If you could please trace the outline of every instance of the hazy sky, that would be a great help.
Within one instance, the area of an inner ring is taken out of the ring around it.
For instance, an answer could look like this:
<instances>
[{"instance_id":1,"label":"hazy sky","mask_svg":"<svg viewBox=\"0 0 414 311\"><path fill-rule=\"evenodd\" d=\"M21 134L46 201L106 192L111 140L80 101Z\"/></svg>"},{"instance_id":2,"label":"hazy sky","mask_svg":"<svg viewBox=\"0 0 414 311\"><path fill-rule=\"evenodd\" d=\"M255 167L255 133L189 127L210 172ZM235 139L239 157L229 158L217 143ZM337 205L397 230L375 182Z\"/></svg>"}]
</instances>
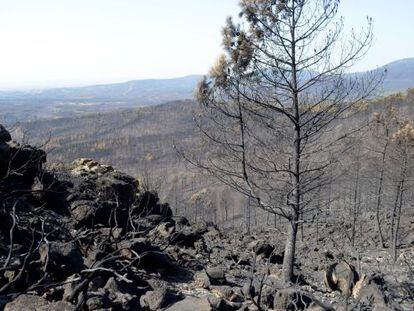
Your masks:
<instances>
[{"instance_id":1,"label":"hazy sky","mask_svg":"<svg viewBox=\"0 0 414 311\"><path fill-rule=\"evenodd\" d=\"M0 0L0 88L14 88L56 86L111 82L147 78L163 78L206 73L221 50L221 30L227 15L237 15L237 0ZM361 70L375 67L397 59L414 56L414 0L343 0L341 14L345 16L347 24L359 28L367 15L374 17L375 29L375 44L368 56L357 69Z\"/></svg>"}]
</instances>

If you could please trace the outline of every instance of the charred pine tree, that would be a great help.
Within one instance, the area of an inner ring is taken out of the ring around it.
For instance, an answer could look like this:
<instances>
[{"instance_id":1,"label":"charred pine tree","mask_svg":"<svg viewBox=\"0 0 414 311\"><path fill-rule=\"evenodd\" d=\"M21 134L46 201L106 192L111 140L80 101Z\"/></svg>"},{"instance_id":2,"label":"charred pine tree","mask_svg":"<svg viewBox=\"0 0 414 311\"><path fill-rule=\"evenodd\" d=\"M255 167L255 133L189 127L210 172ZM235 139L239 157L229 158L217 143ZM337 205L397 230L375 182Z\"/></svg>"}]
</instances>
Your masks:
<instances>
[{"instance_id":1,"label":"charred pine tree","mask_svg":"<svg viewBox=\"0 0 414 311\"><path fill-rule=\"evenodd\" d=\"M375 214L376 225L380 242L382 248L386 247L381 221L381 211L383 203L384 193L384 184L386 180L386 170L389 153L389 149L393 132L397 124L398 118L396 109L391 105L387 105L383 113L375 113L371 127L371 132L375 142L375 147L372 148L373 152L377 154L376 159L380 159L378 163L376 160L376 166L378 170L378 181L376 193Z\"/></svg>"},{"instance_id":2,"label":"charred pine tree","mask_svg":"<svg viewBox=\"0 0 414 311\"><path fill-rule=\"evenodd\" d=\"M354 107L373 92L381 79L376 74L363 77L347 74L347 70L366 53L372 41L372 24L370 19L360 34L351 33L345 37L343 22L337 15L339 0L241 0L241 13L237 22L229 18L223 32L223 43L226 53L220 57L208 76L203 79L198 86L197 97L201 105L201 112L195 116L205 148L202 158L183 153L187 159L222 182L248 197L255 205L288 221L283 269L284 282L292 282L298 225L306 221L305 214L311 211L317 190L331 180L325 171L337 161L329 155L342 153L334 145L346 135L343 131L333 131L343 117L349 116Z\"/></svg>"},{"instance_id":3,"label":"charred pine tree","mask_svg":"<svg viewBox=\"0 0 414 311\"><path fill-rule=\"evenodd\" d=\"M395 262L397 259L398 245L400 225L403 207L405 203L405 193L408 187L410 173L412 169L412 163L414 159L414 127L407 121L402 122L398 131L394 133L392 138L395 145L395 149L396 155L394 159L398 162L398 174L396 180L396 188L394 204L393 203L391 218L391 235L390 239L391 243L391 254Z\"/></svg>"}]
</instances>

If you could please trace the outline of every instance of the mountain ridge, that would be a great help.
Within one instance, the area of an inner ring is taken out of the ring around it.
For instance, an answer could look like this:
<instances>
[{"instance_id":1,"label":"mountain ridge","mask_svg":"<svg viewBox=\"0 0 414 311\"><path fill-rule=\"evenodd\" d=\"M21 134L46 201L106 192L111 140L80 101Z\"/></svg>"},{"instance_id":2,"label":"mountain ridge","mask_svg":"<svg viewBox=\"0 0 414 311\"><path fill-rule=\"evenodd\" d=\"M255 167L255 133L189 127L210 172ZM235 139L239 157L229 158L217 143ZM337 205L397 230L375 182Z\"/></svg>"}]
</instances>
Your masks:
<instances>
[{"instance_id":1,"label":"mountain ridge","mask_svg":"<svg viewBox=\"0 0 414 311\"><path fill-rule=\"evenodd\" d=\"M89 86L43 89L28 91L0 91L0 117L8 123L20 121L61 117L67 117L131 108L157 105L175 101L194 100L194 90L202 75L188 75L178 78L131 80L126 82L107 84L98 84ZM386 75L382 84L378 91L378 95L384 95L400 91L404 91L414 86L414 57L398 60L369 71L352 73L359 76L376 70L380 71L386 71Z\"/></svg>"},{"instance_id":2,"label":"mountain ridge","mask_svg":"<svg viewBox=\"0 0 414 311\"><path fill-rule=\"evenodd\" d=\"M156 98L152 92L168 93L175 93L177 97L167 99L176 100L189 99L192 97L194 88L203 75L193 74L174 78L158 78L130 80L123 82L103 84L94 84L86 86L72 87L47 88L35 89L27 91L0 91L0 99L15 98L26 98L31 96L35 99L62 100L112 100L116 99L123 100L137 100L148 101L150 104L154 102L161 103ZM414 86L414 57L396 60L375 69L357 72L355 73L362 74L377 70L387 69L387 75L384 81L384 87L386 92L402 91L409 87Z\"/></svg>"}]
</instances>

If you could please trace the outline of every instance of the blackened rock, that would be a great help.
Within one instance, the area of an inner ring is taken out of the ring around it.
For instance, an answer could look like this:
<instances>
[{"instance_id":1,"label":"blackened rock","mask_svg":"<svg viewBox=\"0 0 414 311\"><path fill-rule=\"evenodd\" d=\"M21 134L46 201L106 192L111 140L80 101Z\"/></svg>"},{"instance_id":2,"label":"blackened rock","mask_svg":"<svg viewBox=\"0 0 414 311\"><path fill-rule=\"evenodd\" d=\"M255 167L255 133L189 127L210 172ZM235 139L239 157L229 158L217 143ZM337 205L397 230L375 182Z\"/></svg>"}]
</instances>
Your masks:
<instances>
[{"instance_id":1,"label":"blackened rock","mask_svg":"<svg viewBox=\"0 0 414 311\"><path fill-rule=\"evenodd\" d=\"M380 275L375 274L370 276L362 276L355 286L353 290L353 297L366 307L366 309L379 310L393 310L390 303L391 299L386 295L386 291L384 290L385 284L384 278Z\"/></svg>"},{"instance_id":2,"label":"blackened rock","mask_svg":"<svg viewBox=\"0 0 414 311\"><path fill-rule=\"evenodd\" d=\"M11 140L11 136L9 132L6 130L4 126L0 124L0 141L3 142L9 142Z\"/></svg>"},{"instance_id":3,"label":"blackened rock","mask_svg":"<svg viewBox=\"0 0 414 311\"><path fill-rule=\"evenodd\" d=\"M46 161L46 154L44 151L31 146L25 145L21 145L14 142L9 143L10 151L10 171L13 173L8 176L7 181L10 187L14 187L16 189L30 189L36 177L40 177L43 171L43 165Z\"/></svg>"},{"instance_id":4,"label":"blackened rock","mask_svg":"<svg viewBox=\"0 0 414 311\"><path fill-rule=\"evenodd\" d=\"M8 144L4 142L0 141L0 178L4 178L8 172L10 159L10 148Z\"/></svg>"},{"instance_id":5,"label":"blackened rock","mask_svg":"<svg viewBox=\"0 0 414 311\"><path fill-rule=\"evenodd\" d=\"M140 300L140 304L142 308L150 310L159 310L173 304L181 298L175 294L171 292L164 286L159 286L161 287L156 288L152 291L148 291L145 295L141 296Z\"/></svg>"},{"instance_id":6,"label":"blackened rock","mask_svg":"<svg viewBox=\"0 0 414 311\"><path fill-rule=\"evenodd\" d=\"M136 219L134 219L134 225L137 231L149 231L156 227L158 225L165 219L163 216L159 215L150 215L143 217L139 217Z\"/></svg>"},{"instance_id":7,"label":"blackened rock","mask_svg":"<svg viewBox=\"0 0 414 311\"><path fill-rule=\"evenodd\" d=\"M39 249L40 259L43 265L47 264L47 271L51 273L54 276L59 279L63 279L75 273L80 272L83 268L84 264L82 255L77 245L73 242L63 243L65 242L52 242L48 244L42 244Z\"/></svg>"},{"instance_id":8,"label":"blackened rock","mask_svg":"<svg viewBox=\"0 0 414 311\"><path fill-rule=\"evenodd\" d=\"M135 254L139 254L140 258L136 263L138 267L142 268L149 271L155 271L164 272L169 269L173 267L172 261L170 257L166 254L157 246L152 245L144 238L135 238L135 239L124 241L120 244L121 252L122 256L129 259L135 258Z\"/></svg>"},{"instance_id":9,"label":"blackened rock","mask_svg":"<svg viewBox=\"0 0 414 311\"><path fill-rule=\"evenodd\" d=\"M159 203L159 199L158 194L154 192L147 191L138 195L136 202L133 208L133 214L138 216L159 215L165 217L171 217L173 214L171 209L168 204L163 204Z\"/></svg>"},{"instance_id":10,"label":"blackened rock","mask_svg":"<svg viewBox=\"0 0 414 311\"><path fill-rule=\"evenodd\" d=\"M234 311L238 310L242 307L242 303L236 303L227 301L227 300L220 297L215 296L211 296L207 298L209 302L213 309L213 310L222 311Z\"/></svg>"},{"instance_id":11,"label":"blackened rock","mask_svg":"<svg viewBox=\"0 0 414 311\"><path fill-rule=\"evenodd\" d=\"M223 267L221 266L209 266L206 268L206 272L209 277L212 284L222 284L226 283L225 272Z\"/></svg>"},{"instance_id":12,"label":"blackened rock","mask_svg":"<svg viewBox=\"0 0 414 311\"><path fill-rule=\"evenodd\" d=\"M203 236L196 231L194 231L190 228L186 229L179 232L175 232L175 233L171 235L169 240L171 244L177 245L181 246L194 248L196 242L203 238Z\"/></svg>"},{"instance_id":13,"label":"blackened rock","mask_svg":"<svg viewBox=\"0 0 414 311\"><path fill-rule=\"evenodd\" d=\"M197 272L194 276L195 283L197 287L205 289L207 289L209 288L211 284L209 276L207 275L205 271L199 271L201 272Z\"/></svg>"},{"instance_id":14,"label":"blackened rock","mask_svg":"<svg viewBox=\"0 0 414 311\"><path fill-rule=\"evenodd\" d=\"M90 311L95 310L99 310L111 308L113 304L111 300L103 293L99 295L95 295L91 297L86 301L86 305Z\"/></svg>"},{"instance_id":15,"label":"blackened rock","mask_svg":"<svg viewBox=\"0 0 414 311\"><path fill-rule=\"evenodd\" d=\"M250 243L249 242L248 249L249 249L254 252L258 257L265 258L269 258L273 252L275 248L268 243L260 240L257 240Z\"/></svg>"},{"instance_id":16,"label":"blackened rock","mask_svg":"<svg viewBox=\"0 0 414 311\"><path fill-rule=\"evenodd\" d=\"M53 311L57 310L62 311L70 311L75 310L75 307L65 302L54 302L52 303L41 297L23 294L18 297L14 300L6 305L4 311Z\"/></svg>"},{"instance_id":17,"label":"blackened rock","mask_svg":"<svg viewBox=\"0 0 414 311\"><path fill-rule=\"evenodd\" d=\"M284 289L278 291L275 296L274 303L274 309L279 310L306 310L311 307L314 303L313 299L304 293L301 292L294 289Z\"/></svg>"},{"instance_id":18,"label":"blackened rock","mask_svg":"<svg viewBox=\"0 0 414 311\"><path fill-rule=\"evenodd\" d=\"M213 309L210 304L207 298L199 298L188 296L183 300L176 303L164 310L167 311L212 311Z\"/></svg>"},{"instance_id":19,"label":"blackened rock","mask_svg":"<svg viewBox=\"0 0 414 311\"><path fill-rule=\"evenodd\" d=\"M98 224L105 220L105 215L99 215L98 210L99 212L99 207L97 203L93 201L87 200L78 200L80 201L75 201L70 204L70 212L76 228L86 227L90 227L94 225L94 224Z\"/></svg>"}]
</instances>

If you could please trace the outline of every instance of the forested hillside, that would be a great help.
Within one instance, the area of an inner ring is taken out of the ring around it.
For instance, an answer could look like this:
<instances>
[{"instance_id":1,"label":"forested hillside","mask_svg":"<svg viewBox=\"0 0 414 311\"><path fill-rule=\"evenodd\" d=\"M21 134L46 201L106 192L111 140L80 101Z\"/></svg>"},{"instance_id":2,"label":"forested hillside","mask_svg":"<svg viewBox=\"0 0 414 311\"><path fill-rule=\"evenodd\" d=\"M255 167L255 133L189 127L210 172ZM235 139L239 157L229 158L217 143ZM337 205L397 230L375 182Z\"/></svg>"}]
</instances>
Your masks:
<instances>
[{"instance_id":1,"label":"forested hillside","mask_svg":"<svg viewBox=\"0 0 414 311\"><path fill-rule=\"evenodd\" d=\"M198 104L192 101L181 101L163 105L98 114L76 118L64 118L22 123L18 130L28 140L39 145L45 144L50 162L65 165L80 157L92 158L103 163L110 164L120 170L142 179L161 192L161 196L187 216L195 217L195 206L204 205L202 213L198 212L199 216L210 220L216 217L223 224L232 225L233 216L239 223L243 218L252 224L265 220L269 224L274 222L273 217L257 209L248 214L248 202L235 193L229 194L227 188L202 175L178 155L176 147L193 151L201 150L199 144L199 133L192 116L198 111ZM352 124L363 124L362 128L347 141L354 151L340 159L345 168L354 167L357 162L365 177L359 183L358 205L368 206L366 200L375 205L375 192L377 181L373 167L381 140L375 137L371 130L376 113L387 115L387 108L390 104L398 115L399 119L411 122L414 115L414 96L411 90L406 93L399 93L366 102L359 113L338 125L338 129L343 131ZM346 184L345 189L339 179L333 182L329 191L336 194L339 200L345 200L348 206L352 200L354 172L345 171L341 178ZM258 213L262 220L255 219ZM339 204L336 199L332 204Z\"/></svg>"}]
</instances>

